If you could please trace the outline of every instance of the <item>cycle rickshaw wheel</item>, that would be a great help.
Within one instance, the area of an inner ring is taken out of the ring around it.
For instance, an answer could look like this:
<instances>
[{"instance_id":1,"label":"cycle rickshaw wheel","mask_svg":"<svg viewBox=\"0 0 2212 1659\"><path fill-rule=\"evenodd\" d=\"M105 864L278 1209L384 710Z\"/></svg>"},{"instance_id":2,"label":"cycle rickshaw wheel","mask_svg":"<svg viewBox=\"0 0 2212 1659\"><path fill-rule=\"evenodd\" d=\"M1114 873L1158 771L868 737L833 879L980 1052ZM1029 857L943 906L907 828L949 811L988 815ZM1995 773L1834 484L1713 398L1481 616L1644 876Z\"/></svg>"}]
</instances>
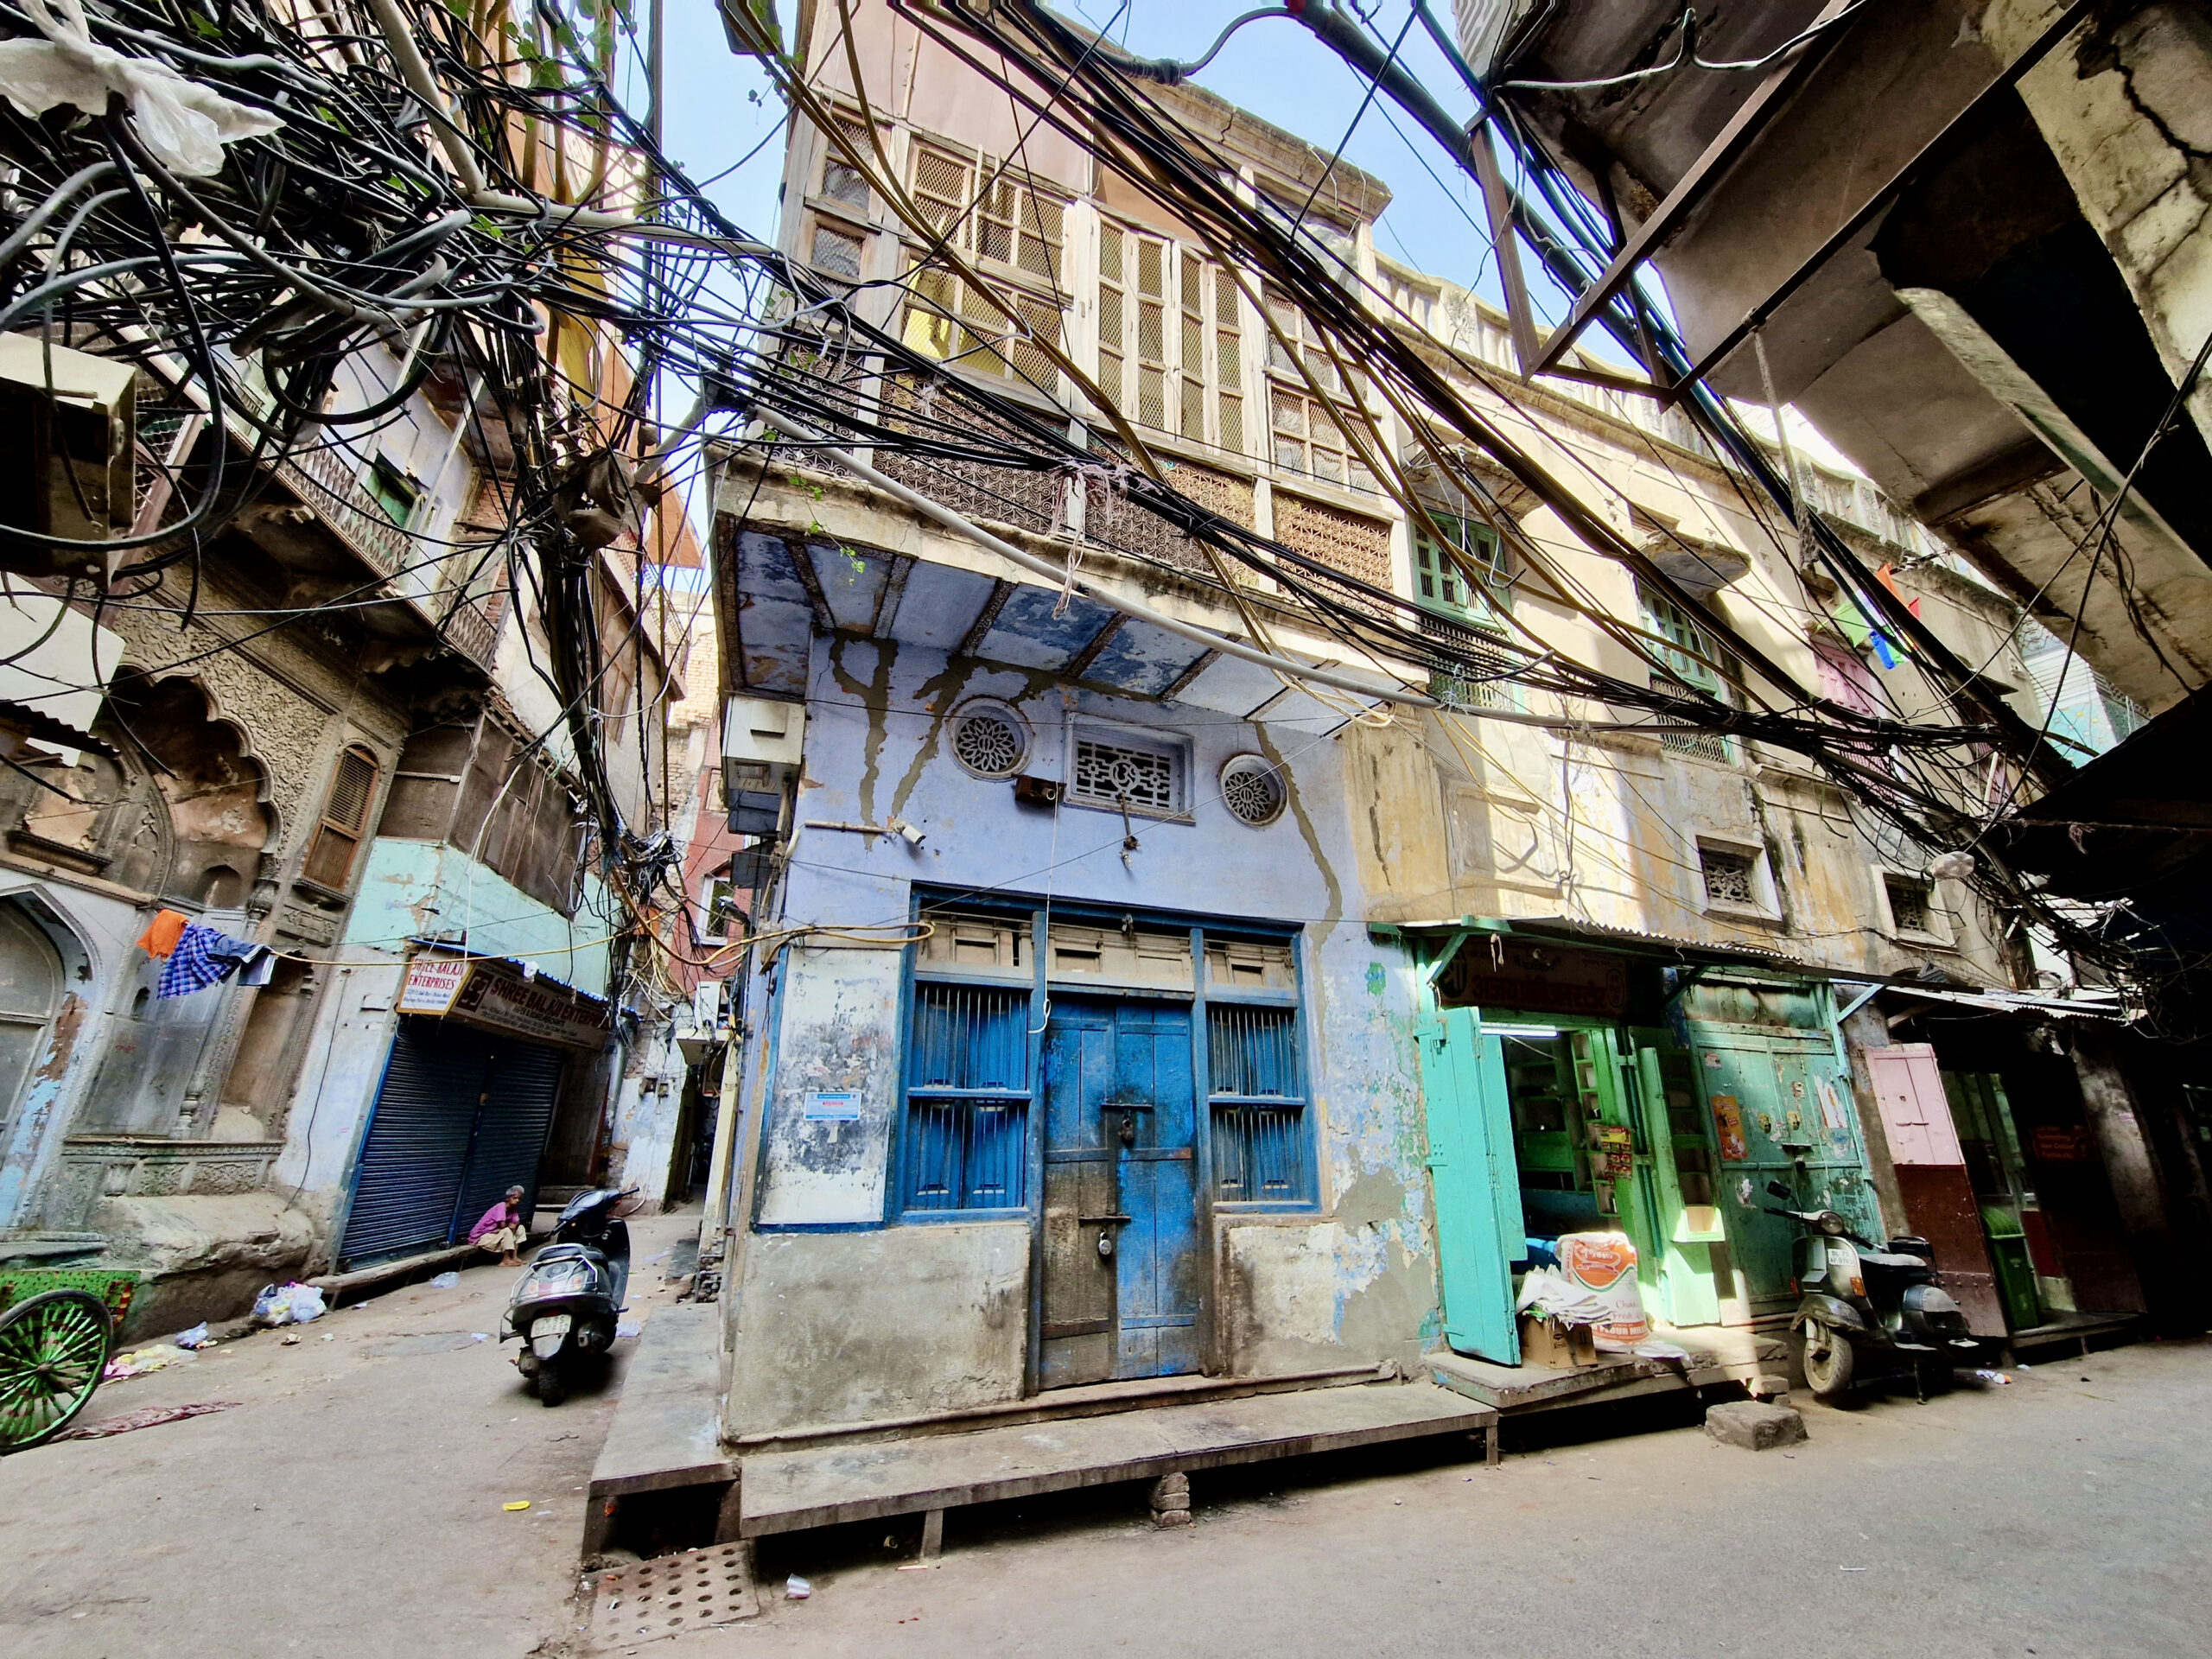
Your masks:
<instances>
[{"instance_id":1,"label":"cycle rickshaw wheel","mask_svg":"<svg viewBox=\"0 0 2212 1659\"><path fill-rule=\"evenodd\" d=\"M0 1454L27 1449L49 1440L69 1424L93 1395L113 1344L113 1320L100 1299L83 1290L61 1289L30 1297L0 1316Z\"/></svg>"}]
</instances>

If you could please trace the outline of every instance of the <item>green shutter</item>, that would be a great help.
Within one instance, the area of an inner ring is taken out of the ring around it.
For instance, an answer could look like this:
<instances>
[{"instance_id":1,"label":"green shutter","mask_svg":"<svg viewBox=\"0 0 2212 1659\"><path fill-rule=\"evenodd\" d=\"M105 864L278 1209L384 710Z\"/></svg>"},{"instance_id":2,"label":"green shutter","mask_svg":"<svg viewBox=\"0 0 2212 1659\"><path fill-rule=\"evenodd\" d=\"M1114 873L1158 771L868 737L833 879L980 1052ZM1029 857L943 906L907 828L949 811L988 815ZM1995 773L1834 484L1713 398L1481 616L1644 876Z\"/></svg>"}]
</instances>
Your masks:
<instances>
[{"instance_id":1,"label":"green shutter","mask_svg":"<svg viewBox=\"0 0 2212 1659\"><path fill-rule=\"evenodd\" d=\"M1454 1350L1510 1365L1521 1363L1513 1301L1512 1263L1525 1253L1524 1230L1500 1039L1481 1030L1471 1010L1446 1009L1419 1037L1446 1339Z\"/></svg>"}]
</instances>

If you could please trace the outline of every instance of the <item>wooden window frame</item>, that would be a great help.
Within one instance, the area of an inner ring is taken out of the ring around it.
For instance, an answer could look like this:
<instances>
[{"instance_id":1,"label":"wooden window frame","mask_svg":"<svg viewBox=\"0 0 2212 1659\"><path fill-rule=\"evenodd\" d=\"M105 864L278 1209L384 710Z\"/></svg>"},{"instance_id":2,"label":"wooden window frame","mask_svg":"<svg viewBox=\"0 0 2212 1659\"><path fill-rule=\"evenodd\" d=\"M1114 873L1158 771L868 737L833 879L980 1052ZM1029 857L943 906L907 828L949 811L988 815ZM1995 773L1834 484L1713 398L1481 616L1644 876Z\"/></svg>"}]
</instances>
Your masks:
<instances>
[{"instance_id":1,"label":"wooden window frame","mask_svg":"<svg viewBox=\"0 0 2212 1659\"><path fill-rule=\"evenodd\" d=\"M380 759L367 746L355 742L342 749L327 785L315 830L301 868L302 878L332 892L346 891L357 871L362 846L370 839L369 823L375 808L384 769ZM349 824L332 813L349 760L359 761L368 769L356 821ZM334 840L347 843L343 867L332 874L321 862L324 847Z\"/></svg>"},{"instance_id":2,"label":"wooden window frame","mask_svg":"<svg viewBox=\"0 0 2212 1659\"><path fill-rule=\"evenodd\" d=\"M1043 337L1065 353L1071 302L1067 279L1067 219L1072 199L984 155L964 155L944 144L916 139L908 162L910 188L949 246L963 255L1009 300L1032 337ZM1058 367L964 277L916 261L908 264L909 296L901 308L898 331L907 346L963 372L1032 388L1050 399L1060 395ZM958 175L938 184L925 182L925 168Z\"/></svg>"}]
</instances>

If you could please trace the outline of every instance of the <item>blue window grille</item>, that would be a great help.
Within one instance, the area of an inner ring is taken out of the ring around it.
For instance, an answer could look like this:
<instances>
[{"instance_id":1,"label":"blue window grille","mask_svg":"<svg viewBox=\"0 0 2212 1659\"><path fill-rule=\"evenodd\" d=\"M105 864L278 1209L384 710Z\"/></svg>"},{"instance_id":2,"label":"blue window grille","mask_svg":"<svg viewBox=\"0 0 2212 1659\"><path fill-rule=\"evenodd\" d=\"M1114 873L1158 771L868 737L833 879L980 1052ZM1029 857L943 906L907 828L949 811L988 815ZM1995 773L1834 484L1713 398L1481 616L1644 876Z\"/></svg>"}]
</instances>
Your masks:
<instances>
[{"instance_id":1,"label":"blue window grille","mask_svg":"<svg viewBox=\"0 0 2212 1659\"><path fill-rule=\"evenodd\" d=\"M908 1065L905 1208L915 1211L1019 1209L1026 1205L1027 1130L1030 1101L1028 994L1017 988L923 982L915 984Z\"/></svg>"},{"instance_id":2,"label":"blue window grille","mask_svg":"<svg viewBox=\"0 0 2212 1659\"><path fill-rule=\"evenodd\" d=\"M1305 1130L1306 1102L1295 1009L1214 1001L1207 1008L1215 1199L1228 1203L1307 1203L1312 1198Z\"/></svg>"}]
</instances>

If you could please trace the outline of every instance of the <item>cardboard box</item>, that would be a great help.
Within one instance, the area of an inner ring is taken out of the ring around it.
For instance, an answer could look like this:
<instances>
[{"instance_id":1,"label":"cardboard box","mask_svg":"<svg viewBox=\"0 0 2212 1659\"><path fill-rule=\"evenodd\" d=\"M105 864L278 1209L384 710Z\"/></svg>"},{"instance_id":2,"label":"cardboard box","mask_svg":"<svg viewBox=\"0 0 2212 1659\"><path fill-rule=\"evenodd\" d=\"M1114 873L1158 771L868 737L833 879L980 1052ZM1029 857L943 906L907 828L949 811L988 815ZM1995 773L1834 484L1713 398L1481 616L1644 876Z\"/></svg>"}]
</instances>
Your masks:
<instances>
[{"instance_id":1,"label":"cardboard box","mask_svg":"<svg viewBox=\"0 0 2212 1659\"><path fill-rule=\"evenodd\" d=\"M1593 1326L1568 1325L1560 1320L1525 1312L1519 1316L1520 1344L1523 1363L1552 1369L1566 1370L1598 1364Z\"/></svg>"}]
</instances>

